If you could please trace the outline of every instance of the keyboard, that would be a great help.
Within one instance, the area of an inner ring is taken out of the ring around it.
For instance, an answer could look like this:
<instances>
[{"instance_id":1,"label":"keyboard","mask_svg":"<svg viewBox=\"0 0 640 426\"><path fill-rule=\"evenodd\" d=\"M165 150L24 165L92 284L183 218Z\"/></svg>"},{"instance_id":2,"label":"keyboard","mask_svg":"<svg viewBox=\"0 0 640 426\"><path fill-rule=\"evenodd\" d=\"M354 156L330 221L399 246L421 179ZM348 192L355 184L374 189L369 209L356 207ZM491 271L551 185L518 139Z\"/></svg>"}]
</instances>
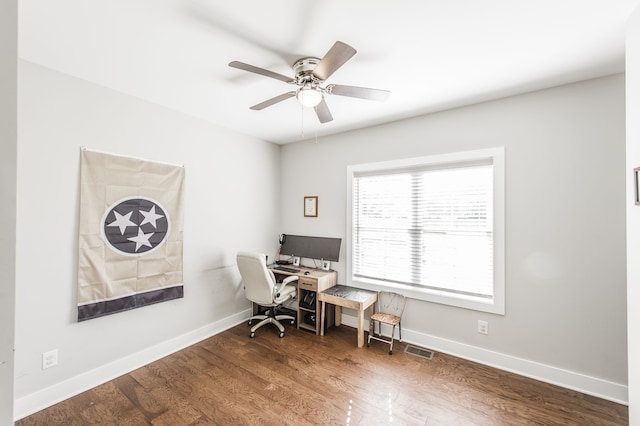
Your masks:
<instances>
[{"instance_id":1,"label":"keyboard","mask_svg":"<svg viewBox=\"0 0 640 426\"><path fill-rule=\"evenodd\" d=\"M296 273L300 271L299 269L286 267L282 266L278 266L272 269L275 270L292 273Z\"/></svg>"}]
</instances>

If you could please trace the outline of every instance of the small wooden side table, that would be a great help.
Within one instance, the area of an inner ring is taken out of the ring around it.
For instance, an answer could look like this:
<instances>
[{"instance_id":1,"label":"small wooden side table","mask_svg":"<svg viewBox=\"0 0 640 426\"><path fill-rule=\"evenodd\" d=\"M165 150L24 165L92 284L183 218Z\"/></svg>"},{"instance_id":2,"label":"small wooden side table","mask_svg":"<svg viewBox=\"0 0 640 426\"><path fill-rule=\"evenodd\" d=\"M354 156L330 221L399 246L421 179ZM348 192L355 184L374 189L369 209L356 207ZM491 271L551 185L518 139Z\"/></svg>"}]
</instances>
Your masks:
<instances>
[{"instance_id":1,"label":"small wooden side table","mask_svg":"<svg viewBox=\"0 0 640 426\"><path fill-rule=\"evenodd\" d=\"M373 306L377 299L377 292L367 290L343 285L336 285L318 293L318 299L321 303L320 336L324 335L325 304L328 303L335 305L335 325L341 325L341 319L342 307L354 309L357 311L358 327L358 347L364 347L364 311L368 309L369 315L373 315Z\"/></svg>"}]
</instances>

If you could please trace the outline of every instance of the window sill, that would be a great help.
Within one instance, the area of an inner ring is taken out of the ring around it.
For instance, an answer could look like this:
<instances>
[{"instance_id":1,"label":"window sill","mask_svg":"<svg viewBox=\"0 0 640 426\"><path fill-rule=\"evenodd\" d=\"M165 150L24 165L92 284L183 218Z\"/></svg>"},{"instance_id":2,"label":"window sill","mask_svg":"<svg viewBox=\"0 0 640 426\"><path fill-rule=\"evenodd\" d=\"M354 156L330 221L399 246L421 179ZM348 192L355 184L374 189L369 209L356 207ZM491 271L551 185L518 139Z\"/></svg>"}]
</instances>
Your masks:
<instances>
[{"instance_id":1,"label":"window sill","mask_svg":"<svg viewBox=\"0 0 640 426\"><path fill-rule=\"evenodd\" d=\"M390 291L402 294L409 298L461 308L501 315L504 315L504 304L500 304L495 299L488 299L439 291L435 290L373 280L349 277L347 285L374 291Z\"/></svg>"}]
</instances>

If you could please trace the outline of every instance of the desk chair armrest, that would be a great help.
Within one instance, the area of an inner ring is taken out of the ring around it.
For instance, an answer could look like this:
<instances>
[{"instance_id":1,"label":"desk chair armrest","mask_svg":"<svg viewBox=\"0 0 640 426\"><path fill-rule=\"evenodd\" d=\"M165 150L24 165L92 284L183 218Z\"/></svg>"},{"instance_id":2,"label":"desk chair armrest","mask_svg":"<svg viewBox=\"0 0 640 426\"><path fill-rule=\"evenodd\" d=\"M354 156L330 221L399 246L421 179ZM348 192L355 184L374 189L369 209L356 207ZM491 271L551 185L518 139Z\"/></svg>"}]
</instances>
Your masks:
<instances>
[{"instance_id":1,"label":"desk chair armrest","mask_svg":"<svg viewBox=\"0 0 640 426\"><path fill-rule=\"evenodd\" d=\"M283 297L285 300L289 298L295 298L297 291L295 284L299 278L296 276L290 276L285 278L282 283L278 284L274 287L275 299L282 300Z\"/></svg>"},{"instance_id":2,"label":"desk chair armrest","mask_svg":"<svg viewBox=\"0 0 640 426\"><path fill-rule=\"evenodd\" d=\"M282 284L283 286L290 283L298 280L298 276L294 275L290 276L289 276L282 281Z\"/></svg>"}]
</instances>

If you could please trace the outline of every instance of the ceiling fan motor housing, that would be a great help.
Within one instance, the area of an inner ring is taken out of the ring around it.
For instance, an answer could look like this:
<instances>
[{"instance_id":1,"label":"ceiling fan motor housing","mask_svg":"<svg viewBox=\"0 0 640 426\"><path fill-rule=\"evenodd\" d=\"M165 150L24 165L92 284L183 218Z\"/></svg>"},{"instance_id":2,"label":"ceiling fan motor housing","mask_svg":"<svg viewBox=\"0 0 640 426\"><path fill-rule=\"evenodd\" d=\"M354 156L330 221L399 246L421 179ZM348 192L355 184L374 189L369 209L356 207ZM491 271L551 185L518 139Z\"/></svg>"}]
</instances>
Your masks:
<instances>
[{"instance_id":1,"label":"ceiling fan motor housing","mask_svg":"<svg viewBox=\"0 0 640 426\"><path fill-rule=\"evenodd\" d=\"M312 73L315 68L320 61L320 58L308 57L306 58L302 58L298 60L294 63L292 67L295 75L296 84L300 85L304 85L306 83L315 82L317 83L323 81L316 78Z\"/></svg>"}]
</instances>

